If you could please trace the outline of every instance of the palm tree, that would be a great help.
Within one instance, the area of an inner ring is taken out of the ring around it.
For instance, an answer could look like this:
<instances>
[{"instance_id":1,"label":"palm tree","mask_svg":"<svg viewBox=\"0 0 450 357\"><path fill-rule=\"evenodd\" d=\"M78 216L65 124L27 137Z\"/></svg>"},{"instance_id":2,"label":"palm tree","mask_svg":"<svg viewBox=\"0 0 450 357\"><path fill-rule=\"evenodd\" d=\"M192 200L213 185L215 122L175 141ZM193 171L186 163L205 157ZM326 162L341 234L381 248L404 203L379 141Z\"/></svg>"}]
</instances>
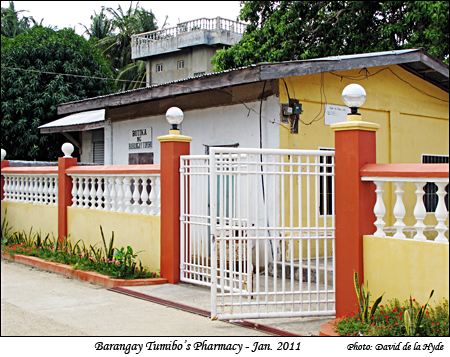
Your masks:
<instances>
[{"instance_id":1,"label":"palm tree","mask_svg":"<svg viewBox=\"0 0 450 357\"><path fill-rule=\"evenodd\" d=\"M131 89L145 86L145 63L142 61L132 61L131 56L131 36L135 34L156 30L157 28L155 16L152 12L141 8L138 2L134 8L132 1L127 11L124 11L120 5L117 9L107 8L106 10L112 17L111 22L113 29L112 33L99 41L99 46L110 60L113 68L116 74L116 78L120 81L122 90ZM130 81L127 84L126 80Z\"/></svg>"},{"instance_id":2,"label":"palm tree","mask_svg":"<svg viewBox=\"0 0 450 357\"><path fill-rule=\"evenodd\" d=\"M14 1L9 1L9 6L6 8L1 7L1 35L8 37L13 37L28 30L31 26L31 24L38 25L35 20L31 17L22 16L19 20L19 14L25 11L23 10L16 11L14 5ZM42 25L42 19L41 22Z\"/></svg>"},{"instance_id":3,"label":"palm tree","mask_svg":"<svg viewBox=\"0 0 450 357\"><path fill-rule=\"evenodd\" d=\"M90 39L94 39L101 40L111 35L113 26L111 20L107 18L106 14L104 13L105 9L102 6L100 13L94 11L94 15L90 15L91 23L89 28L84 25L82 25L85 29L85 33L87 33Z\"/></svg>"}]
</instances>

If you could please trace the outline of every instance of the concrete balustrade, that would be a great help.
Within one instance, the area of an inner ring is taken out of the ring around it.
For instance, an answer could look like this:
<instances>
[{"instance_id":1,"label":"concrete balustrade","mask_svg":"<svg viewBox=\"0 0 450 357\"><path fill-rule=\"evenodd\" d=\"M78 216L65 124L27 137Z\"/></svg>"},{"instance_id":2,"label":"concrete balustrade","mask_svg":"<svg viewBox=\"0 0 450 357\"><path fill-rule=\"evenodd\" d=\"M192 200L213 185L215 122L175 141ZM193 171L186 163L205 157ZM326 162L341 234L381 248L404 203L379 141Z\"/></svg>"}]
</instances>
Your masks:
<instances>
[{"instance_id":1,"label":"concrete balustrade","mask_svg":"<svg viewBox=\"0 0 450 357\"><path fill-rule=\"evenodd\" d=\"M449 182L449 169L447 164L385 164L381 165L371 164L362 168L361 173L361 180L374 182L377 199L373 209L376 219L374 223L376 229L372 236L379 237L384 237L389 236L402 239L407 238L406 231L411 233L412 239L420 241L426 241L427 239L424 232L434 232L435 236L433 240L435 242L448 243L448 239L445 234L448 230L448 226L446 223L448 216L448 210L445 203L446 187ZM424 223L427 213L423 198L425 193L424 188L427 183L432 183L436 185L438 202L435 211L428 214L435 216L436 225L428 226ZM385 223L386 210L384 199L385 187L387 183L394 183L395 204L391 213L395 218L394 228L395 232L390 235ZM415 202L414 207L406 205L404 197L409 192L405 192L408 186L410 190L414 192L415 196ZM405 224L405 217L408 213L412 214L416 223L410 227ZM408 182L412 185L406 185Z\"/></svg>"}]
</instances>

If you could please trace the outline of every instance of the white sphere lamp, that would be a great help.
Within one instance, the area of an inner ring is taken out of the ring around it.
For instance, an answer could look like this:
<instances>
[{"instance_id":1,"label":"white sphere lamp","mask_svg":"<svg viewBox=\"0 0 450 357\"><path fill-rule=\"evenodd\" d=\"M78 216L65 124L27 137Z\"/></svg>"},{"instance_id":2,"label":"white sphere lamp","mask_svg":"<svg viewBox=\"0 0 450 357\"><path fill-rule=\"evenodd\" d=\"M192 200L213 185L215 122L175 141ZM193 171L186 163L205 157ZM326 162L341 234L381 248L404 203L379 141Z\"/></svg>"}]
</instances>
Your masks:
<instances>
[{"instance_id":1,"label":"white sphere lamp","mask_svg":"<svg viewBox=\"0 0 450 357\"><path fill-rule=\"evenodd\" d=\"M349 84L343 89L342 94L343 103L351 109L351 115L359 115L358 110L365 102L366 98L366 94L365 90L361 85L357 84Z\"/></svg>"},{"instance_id":2,"label":"white sphere lamp","mask_svg":"<svg viewBox=\"0 0 450 357\"><path fill-rule=\"evenodd\" d=\"M5 159L6 155L6 151L3 149L1 149L1 161L3 161Z\"/></svg>"},{"instance_id":3,"label":"white sphere lamp","mask_svg":"<svg viewBox=\"0 0 450 357\"><path fill-rule=\"evenodd\" d=\"M62 145L61 149L64 154L64 158L72 158L72 156L71 156L74 151L74 146L70 143L67 142Z\"/></svg>"},{"instance_id":4,"label":"white sphere lamp","mask_svg":"<svg viewBox=\"0 0 450 357\"><path fill-rule=\"evenodd\" d=\"M183 121L184 117L183 111L180 108L176 107L172 107L167 110L166 114L166 118L168 122L172 127L172 130L179 130L178 127Z\"/></svg>"}]
</instances>

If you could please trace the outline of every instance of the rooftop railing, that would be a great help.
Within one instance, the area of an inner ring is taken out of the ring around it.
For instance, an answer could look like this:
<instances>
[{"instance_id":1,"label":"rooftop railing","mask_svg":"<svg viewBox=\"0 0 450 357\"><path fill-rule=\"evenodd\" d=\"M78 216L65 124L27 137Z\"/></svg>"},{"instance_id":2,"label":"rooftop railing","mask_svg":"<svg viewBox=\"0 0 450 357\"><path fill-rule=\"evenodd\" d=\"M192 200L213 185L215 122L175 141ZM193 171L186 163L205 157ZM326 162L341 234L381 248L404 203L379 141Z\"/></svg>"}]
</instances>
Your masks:
<instances>
[{"instance_id":1,"label":"rooftop railing","mask_svg":"<svg viewBox=\"0 0 450 357\"><path fill-rule=\"evenodd\" d=\"M228 31L239 34L243 34L246 28L246 24L239 22L218 17L216 18L201 18L180 23L175 27L138 34L132 36L132 41L133 43L139 40L155 41L169 39L188 32L199 30L219 30Z\"/></svg>"}]
</instances>

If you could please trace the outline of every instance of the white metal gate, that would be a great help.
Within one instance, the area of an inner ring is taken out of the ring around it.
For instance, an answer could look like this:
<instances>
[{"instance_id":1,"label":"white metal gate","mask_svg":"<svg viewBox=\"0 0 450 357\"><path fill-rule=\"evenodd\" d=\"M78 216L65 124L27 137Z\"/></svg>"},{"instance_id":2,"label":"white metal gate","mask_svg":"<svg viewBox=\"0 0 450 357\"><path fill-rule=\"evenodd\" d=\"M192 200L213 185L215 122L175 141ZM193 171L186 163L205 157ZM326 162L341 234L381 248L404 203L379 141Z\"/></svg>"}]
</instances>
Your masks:
<instances>
[{"instance_id":1,"label":"white metal gate","mask_svg":"<svg viewBox=\"0 0 450 357\"><path fill-rule=\"evenodd\" d=\"M181 200L180 215L180 280L186 282L202 285L210 286L211 282L211 262L210 225L209 199L210 195L209 188L209 157L206 155L190 155L181 157L180 166L180 194Z\"/></svg>"},{"instance_id":2,"label":"white metal gate","mask_svg":"<svg viewBox=\"0 0 450 357\"><path fill-rule=\"evenodd\" d=\"M211 194L210 183L210 173L209 156L205 155L189 155L180 157L180 195L181 199L180 206L180 279L182 281L199 285L211 286L211 270L212 262L210 222L210 198ZM240 268L242 283L241 289L245 290L252 285L247 282L251 281L252 276L251 271L247 266ZM236 202L238 193L232 184L230 189L225 196L227 206ZM248 249L246 245L241 245L240 249L242 254L247 254ZM234 286L226 284L223 289L229 289ZM233 288L240 286L237 282ZM232 232L228 232L225 234L232 234ZM218 256L217 251L215 256Z\"/></svg>"},{"instance_id":3,"label":"white metal gate","mask_svg":"<svg viewBox=\"0 0 450 357\"><path fill-rule=\"evenodd\" d=\"M229 319L275 317L334 315L335 311L334 238L334 151L211 148L209 159L210 169L209 178L211 229L211 274L211 292L212 318Z\"/></svg>"}]
</instances>

